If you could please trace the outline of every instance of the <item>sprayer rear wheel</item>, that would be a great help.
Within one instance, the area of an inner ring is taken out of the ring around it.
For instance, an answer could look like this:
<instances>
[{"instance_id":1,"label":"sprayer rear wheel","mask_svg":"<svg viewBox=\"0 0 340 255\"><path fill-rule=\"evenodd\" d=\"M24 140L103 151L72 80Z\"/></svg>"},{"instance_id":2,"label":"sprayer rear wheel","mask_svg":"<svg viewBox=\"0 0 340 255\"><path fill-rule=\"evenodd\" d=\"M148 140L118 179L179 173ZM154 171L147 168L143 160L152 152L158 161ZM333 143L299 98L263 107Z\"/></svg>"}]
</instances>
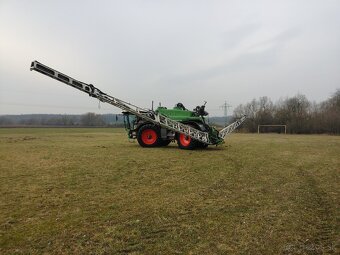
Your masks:
<instances>
[{"instance_id":1,"label":"sprayer rear wheel","mask_svg":"<svg viewBox=\"0 0 340 255\"><path fill-rule=\"evenodd\" d=\"M170 144L171 140L163 140L163 138L160 142L159 146L168 146Z\"/></svg>"},{"instance_id":2,"label":"sprayer rear wheel","mask_svg":"<svg viewBox=\"0 0 340 255\"><path fill-rule=\"evenodd\" d=\"M198 141L197 141L193 139L189 136L187 136L183 134L178 134L177 138L177 142L180 149L192 150L198 147Z\"/></svg>"},{"instance_id":3,"label":"sprayer rear wheel","mask_svg":"<svg viewBox=\"0 0 340 255\"><path fill-rule=\"evenodd\" d=\"M177 136L177 141L179 148L183 149L192 150L198 148L204 149L208 147L208 144L203 143L192 138L183 134L178 133ZM205 131L204 127L203 130L199 125L192 123L188 124L186 124L193 127L199 130L204 131Z\"/></svg>"},{"instance_id":4,"label":"sprayer rear wheel","mask_svg":"<svg viewBox=\"0 0 340 255\"><path fill-rule=\"evenodd\" d=\"M208 144L204 144L206 143L199 142L198 147L199 148L200 148L204 149L208 147Z\"/></svg>"}]
</instances>

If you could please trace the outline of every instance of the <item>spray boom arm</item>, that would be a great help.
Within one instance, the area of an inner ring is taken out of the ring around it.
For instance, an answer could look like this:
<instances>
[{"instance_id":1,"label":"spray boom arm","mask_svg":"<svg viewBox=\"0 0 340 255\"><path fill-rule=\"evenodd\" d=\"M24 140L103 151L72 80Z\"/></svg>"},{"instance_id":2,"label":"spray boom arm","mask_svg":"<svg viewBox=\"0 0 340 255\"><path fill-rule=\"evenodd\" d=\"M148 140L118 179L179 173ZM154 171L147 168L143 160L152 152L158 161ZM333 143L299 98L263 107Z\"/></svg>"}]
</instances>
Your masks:
<instances>
[{"instance_id":1,"label":"spray boom arm","mask_svg":"<svg viewBox=\"0 0 340 255\"><path fill-rule=\"evenodd\" d=\"M34 60L31 64L30 71L34 70L66 84L88 94L90 96L96 98L102 102L108 103L121 109L126 112L128 112L154 124L175 132L184 134L205 144L216 144L215 139L211 139L208 132L204 132L182 123L171 119L161 114L148 109L144 109L109 95L103 92L91 84L87 84L62 73L38 62ZM233 123L219 132L219 137L223 139L227 135L235 130L245 119L243 116L241 119Z\"/></svg>"}]
</instances>

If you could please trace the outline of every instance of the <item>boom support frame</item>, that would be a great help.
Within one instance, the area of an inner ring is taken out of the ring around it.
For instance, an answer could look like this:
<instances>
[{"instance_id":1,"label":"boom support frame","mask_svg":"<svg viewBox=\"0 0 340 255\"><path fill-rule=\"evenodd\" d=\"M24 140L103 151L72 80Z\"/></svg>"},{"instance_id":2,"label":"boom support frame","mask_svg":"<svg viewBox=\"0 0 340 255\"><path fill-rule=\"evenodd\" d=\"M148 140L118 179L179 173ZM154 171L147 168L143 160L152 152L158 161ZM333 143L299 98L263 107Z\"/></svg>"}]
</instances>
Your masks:
<instances>
[{"instance_id":1,"label":"boom support frame","mask_svg":"<svg viewBox=\"0 0 340 255\"><path fill-rule=\"evenodd\" d=\"M157 113L152 110L142 108L109 95L103 92L91 84L84 83L45 65L37 61L33 61L31 64L30 71L34 70L66 84L88 94L90 96L96 98L102 102L108 103L121 109L126 112L128 112L154 124L175 132L184 134L207 145L216 144L215 139L211 139L208 132L205 132L171 119L159 113ZM230 125L219 132L219 137L223 139L228 134L235 130L244 120L245 116L239 120Z\"/></svg>"}]
</instances>

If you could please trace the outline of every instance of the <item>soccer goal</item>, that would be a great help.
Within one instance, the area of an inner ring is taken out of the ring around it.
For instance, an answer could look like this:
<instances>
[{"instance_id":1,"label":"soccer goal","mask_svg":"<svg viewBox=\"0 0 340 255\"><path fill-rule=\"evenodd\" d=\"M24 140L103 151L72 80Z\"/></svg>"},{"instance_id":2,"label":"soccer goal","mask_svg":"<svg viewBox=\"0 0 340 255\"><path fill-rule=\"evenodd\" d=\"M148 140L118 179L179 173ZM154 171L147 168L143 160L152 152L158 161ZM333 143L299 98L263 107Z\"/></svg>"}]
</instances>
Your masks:
<instances>
[{"instance_id":1,"label":"soccer goal","mask_svg":"<svg viewBox=\"0 0 340 255\"><path fill-rule=\"evenodd\" d=\"M258 125L258 134L259 134L261 130L266 129L267 131L272 132L273 129L279 130L280 134L281 132L281 130L284 129L284 131L285 135L287 130L286 125ZM276 129L279 128L281 129Z\"/></svg>"}]
</instances>

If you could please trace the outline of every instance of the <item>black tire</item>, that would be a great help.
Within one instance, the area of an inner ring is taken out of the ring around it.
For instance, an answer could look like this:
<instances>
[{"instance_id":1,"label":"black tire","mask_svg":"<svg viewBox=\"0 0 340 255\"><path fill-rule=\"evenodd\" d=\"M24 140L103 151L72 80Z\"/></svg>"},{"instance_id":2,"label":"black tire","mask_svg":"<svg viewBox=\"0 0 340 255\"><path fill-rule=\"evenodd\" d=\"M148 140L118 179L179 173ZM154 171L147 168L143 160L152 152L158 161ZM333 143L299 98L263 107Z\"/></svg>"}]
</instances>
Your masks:
<instances>
[{"instance_id":1,"label":"black tire","mask_svg":"<svg viewBox=\"0 0 340 255\"><path fill-rule=\"evenodd\" d=\"M198 142L198 148L200 148L204 149L208 147L208 144L202 143L203 142Z\"/></svg>"},{"instance_id":2,"label":"black tire","mask_svg":"<svg viewBox=\"0 0 340 255\"><path fill-rule=\"evenodd\" d=\"M205 124L202 126L197 126L196 128L202 131L207 132L209 131L209 126ZM198 148L205 149L208 147L208 144L202 143L203 142L198 142Z\"/></svg>"},{"instance_id":3,"label":"black tire","mask_svg":"<svg viewBox=\"0 0 340 255\"><path fill-rule=\"evenodd\" d=\"M159 146L164 146L164 147L169 145L171 141L172 140L161 140Z\"/></svg>"},{"instance_id":4,"label":"black tire","mask_svg":"<svg viewBox=\"0 0 340 255\"><path fill-rule=\"evenodd\" d=\"M198 147L198 141L197 141L190 137L188 137L182 134L178 134L177 136L177 140L178 146L180 149L190 150L194 150L195 149Z\"/></svg>"},{"instance_id":5,"label":"black tire","mask_svg":"<svg viewBox=\"0 0 340 255\"><path fill-rule=\"evenodd\" d=\"M181 134L177 134L177 137L176 137L178 145L180 149L192 150L197 148L201 148L204 149L208 147L208 144L203 143L198 141L191 138L191 140L190 144L186 146L181 143ZM204 127L203 129L198 125L195 123L183 123L185 124L193 127L199 130L200 130L204 131Z\"/></svg>"},{"instance_id":6,"label":"black tire","mask_svg":"<svg viewBox=\"0 0 340 255\"><path fill-rule=\"evenodd\" d=\"M152 124L146 124L142 126L141 126L138 131L137 134L137 140L141 147L155 147L160 146L161 142L160 133L160 128Z\"/></svg>"}]
</instances>

